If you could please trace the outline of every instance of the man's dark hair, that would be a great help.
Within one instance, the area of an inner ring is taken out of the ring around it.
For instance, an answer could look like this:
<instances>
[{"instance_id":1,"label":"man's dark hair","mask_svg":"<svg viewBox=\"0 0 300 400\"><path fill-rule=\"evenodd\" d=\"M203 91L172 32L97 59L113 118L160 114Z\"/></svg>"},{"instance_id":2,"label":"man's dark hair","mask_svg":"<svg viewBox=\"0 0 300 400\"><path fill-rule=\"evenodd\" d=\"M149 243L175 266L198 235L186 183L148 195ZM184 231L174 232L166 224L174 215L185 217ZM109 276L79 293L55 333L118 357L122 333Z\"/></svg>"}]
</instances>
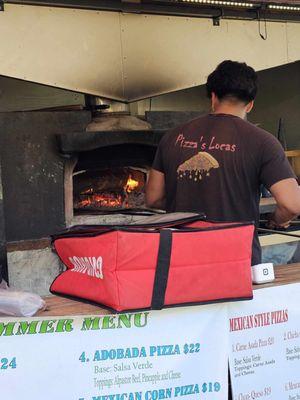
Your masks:
<instances>
[{"instance_id":1,"label":"man's dark hair","mask_svg":"<svg viewBox=\"0 0 300 400\"><path fill-rule=\"evenodd\" d=\"M236 62L234 61L227 60L219 64L215 71L212 72L208 77L206 85L208 97L211 97L213 91L219 99L236 99L245 102L246 104L255 99L257 92L257 75L254 69L245 63Z\"/></svg>"}]
</instances>

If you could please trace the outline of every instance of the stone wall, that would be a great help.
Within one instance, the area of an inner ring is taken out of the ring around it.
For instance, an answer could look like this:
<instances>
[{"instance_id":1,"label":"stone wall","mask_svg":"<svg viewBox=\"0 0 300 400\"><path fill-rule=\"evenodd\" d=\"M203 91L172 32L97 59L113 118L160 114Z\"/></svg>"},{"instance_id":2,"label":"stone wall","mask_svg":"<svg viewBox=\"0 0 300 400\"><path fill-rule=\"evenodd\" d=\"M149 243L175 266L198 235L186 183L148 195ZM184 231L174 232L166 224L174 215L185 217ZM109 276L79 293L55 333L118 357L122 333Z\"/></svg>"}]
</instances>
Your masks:
<instances>
[{"instance_id":1,"label":"stone wall","mask_svg":"<svg viewBox=\"0 0 300 400\"><path fill-rule=\"evenodd\" d=\"M60 112L28 112L0 113L0 159L2 170L3 200L7 242L37 239L56 233L65 227L64 177L65 159L61 154L57 141L57 135L84 130L91 117L90 113L86 111L62 111Z\"/></svg>"},{"instance_id":2,"label":"stone wall","mask_svg":"<svg viewBox=\"0 0 300 400\"><path fill-rule=\"evenodd\" d=\"M8 252L8 266L10 287L17 290L28 291L44 296L49 295L49 288L52 282L59 273L62 272L63 268L56 254L52 251L50 247L47 247L42 249L28 250L21 250Z\"/></svg>"}]
</instances>

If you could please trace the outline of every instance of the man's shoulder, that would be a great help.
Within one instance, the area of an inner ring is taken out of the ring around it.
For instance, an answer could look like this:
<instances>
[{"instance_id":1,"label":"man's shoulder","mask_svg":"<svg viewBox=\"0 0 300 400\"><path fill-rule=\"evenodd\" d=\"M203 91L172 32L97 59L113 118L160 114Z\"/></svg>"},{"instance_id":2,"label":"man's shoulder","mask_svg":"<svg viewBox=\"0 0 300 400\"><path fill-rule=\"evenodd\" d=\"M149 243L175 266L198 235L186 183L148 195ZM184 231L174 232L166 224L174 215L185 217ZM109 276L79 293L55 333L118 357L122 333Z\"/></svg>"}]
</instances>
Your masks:
<instances>
[{"instance_id":1,"label":"man's shoulder","mask_svg":"<svg viewBox=\"0 0 300 400\"><path fill-rule=\"evenodd\" d=\"M179 135L189 131L191 130L192 131L197 127L207 123L207 122L209 118L209 114L205 114L205 115L197 117L184 123L169 130L163 135L162 141L167 142L173 139Z\"/></svg>"},{"instance_id":2,"label":"man's shoulder","mask_svg":"<svg viewBox=\"0 0 300 400\"><path fill-rule=\"evenodd\" d=\"M229 119L224 119L223 122L226 126L228 124L235 128L239 137L244 137L246 141L253 140L257 145L268 144L274 144L279 143L277 139L274 135L262 128L250 122L238 117L234 117ZM163 136L161 143L167 146L175 140L181 135L192 133L199 129L204 128L210 126L212 119L211 114L205 114L205 115L197 117L166 132Z\"/></svg>"},{"instance_id":3,"label":"man's shoulder","mask_svg":"<svg viewBox=\"0 0 300 400\"><path fill-rule=\"evenodd\" d=\"M269 142L267 141L276 142L278 141L273 134L264 129L257 125L248 121L244 120L240 118L235 119L235 123L238 129L248 135L251 134L252 137L255 137L256 140L259 140L263 142Z\"/></svg>"}]
</instances>

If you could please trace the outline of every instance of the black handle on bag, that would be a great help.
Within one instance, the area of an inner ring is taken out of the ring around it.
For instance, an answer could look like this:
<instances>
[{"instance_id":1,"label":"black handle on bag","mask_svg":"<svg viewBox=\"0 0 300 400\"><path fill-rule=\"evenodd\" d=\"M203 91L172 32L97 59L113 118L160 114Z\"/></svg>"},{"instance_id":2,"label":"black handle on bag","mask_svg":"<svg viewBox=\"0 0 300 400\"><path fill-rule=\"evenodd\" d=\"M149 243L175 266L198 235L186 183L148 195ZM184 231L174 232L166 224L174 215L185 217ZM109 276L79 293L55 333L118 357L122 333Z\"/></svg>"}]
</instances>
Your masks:
<instances>
[{"instance_id":1,"label":"black handle on bag","mask_svg":"<svg viewBox=\"0 0 300 400\"><path fill-rule=\"evenodd\" d=\"M163 308L165 300L165 294L167 286L169 273L171 255L172 247L172 231L169 229L162 229L160 232L160 238L158 255L155 275L154 282L152 300L151 305L151 309L155 310L159 310Z\"/></svg>"}]
</instances>

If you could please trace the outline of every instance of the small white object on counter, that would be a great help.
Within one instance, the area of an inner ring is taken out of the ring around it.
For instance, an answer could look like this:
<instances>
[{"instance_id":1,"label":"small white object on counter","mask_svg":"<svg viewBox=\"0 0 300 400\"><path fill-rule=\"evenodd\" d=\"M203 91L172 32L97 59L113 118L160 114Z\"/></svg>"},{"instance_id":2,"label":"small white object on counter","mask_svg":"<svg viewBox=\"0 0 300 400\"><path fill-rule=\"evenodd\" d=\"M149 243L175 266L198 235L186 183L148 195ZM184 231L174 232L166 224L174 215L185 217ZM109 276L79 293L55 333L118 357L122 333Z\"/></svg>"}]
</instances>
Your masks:
<instances>
[{"instance_id":1,"label":"small white object on counter","mask_svg":"<svg viewBox=\"0 0 300 400\"><path fill-rule=\"evenodd\" d=\"M16 317L21 316L30 317L34 315L37 311L45 307L45 303L40 296L33 293L18 291L10 289L4 281L2 281L0 289L0 315L14 316Z\"/></svg>"},{"instance_id":2,"label":"small white object on counter","mask_svg":"<svg viewBox=\"0 0 300 400\"><path fill-rule=\"evenodd\" d=\"M256 284L263 284L271 282L275 280L274 267L272 263L262 263L264 264L259 264L252 266L252 282Z\"/></svg>"}]
</instances>

